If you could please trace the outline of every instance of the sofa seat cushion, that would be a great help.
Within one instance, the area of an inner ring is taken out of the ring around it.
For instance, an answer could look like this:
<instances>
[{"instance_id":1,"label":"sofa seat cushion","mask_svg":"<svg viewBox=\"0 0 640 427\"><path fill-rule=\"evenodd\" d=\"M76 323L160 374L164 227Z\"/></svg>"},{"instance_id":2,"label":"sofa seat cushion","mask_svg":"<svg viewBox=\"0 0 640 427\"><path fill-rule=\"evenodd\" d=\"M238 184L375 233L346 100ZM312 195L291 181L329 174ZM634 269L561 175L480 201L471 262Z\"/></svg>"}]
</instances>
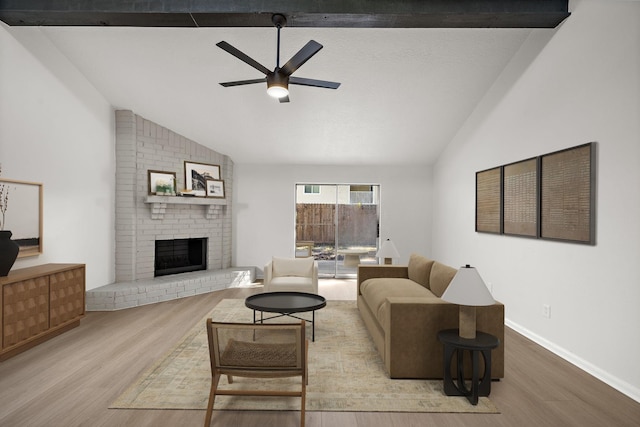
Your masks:
<instances>
[{"instance_id":1,"label":"sofa seat cushion","mask_svg":"<svg viewBox=\"0 0 640 427\"><path fill-rule=\"evenodd\" d=\"M278 287L301 286L307 286L312 287L313 283L311 277L301 277L286 276L282 277L273 277L269 285Z\"/></svg>"},{"instance_id":2,"label":"sofa seat cushion","mask_svg":"<svg viewBox=\"0 0 640 427\"><path fill-rule=\"evenodd\" d=\"M272 259L273 277L307 277L311 278L313 273L314 261L314 257L302 258L285 258L273 257Z\"/></svg>"},{"instance_id":3,"label":"sofa seat cushion","mask_svg":"<svg viewBox=\"0 0 640 427\"><path fill-rule=\"evenodd\" d=\"M409 298L418 297L431 297L436 298L432 292L419 284L411 280L403 278L375 278L366 280L362 283L360 288L363 299L377 319L381 326L384 326L383 319L387 309L386 299L390 297L405 297Z\"/></svg>"}]
</instances>

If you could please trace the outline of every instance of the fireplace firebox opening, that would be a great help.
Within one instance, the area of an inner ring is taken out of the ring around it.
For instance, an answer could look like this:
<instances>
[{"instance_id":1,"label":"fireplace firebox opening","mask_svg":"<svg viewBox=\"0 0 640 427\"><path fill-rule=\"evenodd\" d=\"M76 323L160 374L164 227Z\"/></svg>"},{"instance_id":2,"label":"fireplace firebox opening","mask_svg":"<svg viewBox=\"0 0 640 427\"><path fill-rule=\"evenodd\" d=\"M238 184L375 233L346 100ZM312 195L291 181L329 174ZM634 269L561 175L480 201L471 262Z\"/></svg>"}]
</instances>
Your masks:
<instances>
[{"instance_id":1,"label":"fireplace firebox opening","mask_svg":"<svg viewBox=\"0 0 640 427\"><path fill-rule=\"evenodd\" d=\"M191 238L187 239L161 240L155 240L155 264L154 277L208 269L207 268L207 238Z\"/></svg>"}]
</instances>

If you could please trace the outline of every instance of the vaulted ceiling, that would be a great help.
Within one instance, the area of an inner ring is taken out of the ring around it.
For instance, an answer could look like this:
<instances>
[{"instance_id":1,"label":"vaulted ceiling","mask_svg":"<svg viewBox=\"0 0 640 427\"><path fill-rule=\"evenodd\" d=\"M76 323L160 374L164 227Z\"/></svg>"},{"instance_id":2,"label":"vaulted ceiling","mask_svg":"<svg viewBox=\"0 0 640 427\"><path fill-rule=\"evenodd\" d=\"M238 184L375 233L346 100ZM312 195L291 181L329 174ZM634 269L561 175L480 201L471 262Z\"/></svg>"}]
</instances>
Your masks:
<instances>
[{"instance_id":1,"label":"vaulted ceiling","mask_svg":"<svg viewBox=\"0 0 640 427\"><path fill-rule=\"evenodd\" d=\"M455 2L410 0L395 2L371 1L221 1L212 6L205 1L100 1L49 2L35 1L3 1L0 5L0 19L10 26L5 28L47 66L53 67L52 61L68 61L117 109L129 109L204 145L228 155L237 163L365 165L396 164L431 164L464 123L503 70L533 31L551 31L568 16L566 1L466 1ZM281 32L281 66L312 38L325 47L297 70L294 76L341 82L337 90L291 85L289 103L280 103L266 94L266 83L225 88L217 84L226 81L262 78L263 74L214 45L223 39L271 70L276 64L276 30L271 23L272 13L285 13L288 22Z\"/></svg>"}]
</instances>

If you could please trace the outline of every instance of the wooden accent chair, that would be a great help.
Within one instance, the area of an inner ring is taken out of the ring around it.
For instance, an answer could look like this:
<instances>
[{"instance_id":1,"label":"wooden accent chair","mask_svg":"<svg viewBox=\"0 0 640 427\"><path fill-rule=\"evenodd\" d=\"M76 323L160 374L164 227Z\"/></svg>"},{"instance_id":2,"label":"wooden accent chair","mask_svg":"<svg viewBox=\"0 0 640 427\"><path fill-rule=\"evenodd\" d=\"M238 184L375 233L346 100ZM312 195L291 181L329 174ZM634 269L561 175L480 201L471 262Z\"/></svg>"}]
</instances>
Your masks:
<instances>
[{"instance_id":1,"label":"wooden accent chair","mask_svg":"<svg viewBox=\"0 0 640 427\"><path fill-rule=\"evenodd\" d=\"M308 383L307 357L308 349L308 342L305 337L305 321L287 324L275 324L231 323L214 322L210 318L206 320L212 376L212 380L204 427L210 426L215 397L217 395L264 396L292 396L301 398L301 417L300 426L304 427L305 421L306 387ZM229 385L233 383L233 377L266 378L301 377L301 391L282 390L230 389L219 389L219 382L222 375L227 375Z\"/></svg>"}]
</instances>

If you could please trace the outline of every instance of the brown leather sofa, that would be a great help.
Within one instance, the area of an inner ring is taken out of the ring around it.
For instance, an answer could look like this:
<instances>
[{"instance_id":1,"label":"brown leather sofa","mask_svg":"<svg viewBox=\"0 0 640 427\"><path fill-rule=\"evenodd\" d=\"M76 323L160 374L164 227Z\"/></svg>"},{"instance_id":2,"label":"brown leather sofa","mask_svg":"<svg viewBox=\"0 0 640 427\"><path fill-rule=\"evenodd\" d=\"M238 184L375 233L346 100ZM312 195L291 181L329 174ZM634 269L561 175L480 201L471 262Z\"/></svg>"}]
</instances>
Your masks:
<instances>
[{"instance_id":1,"label":"brown leather sofa","mask_svg":"<svg viewBox=\"0 0 640 427\"><path fill-rule=\"evenodd\" d=\"M413 253L407 266L385 265L359 265L358 270L358 292L357 303L360 314L384 362L390 378L443 378L443 347L436 337L440 330L458 328L459 311L457 305L443 301L440 297L456 273L456 269ZM504 304L497 302L493 306L477 307L477 330L497 336L501 343L492 353L491 378L504 378Z\"/></svg>"}]
</instances>

